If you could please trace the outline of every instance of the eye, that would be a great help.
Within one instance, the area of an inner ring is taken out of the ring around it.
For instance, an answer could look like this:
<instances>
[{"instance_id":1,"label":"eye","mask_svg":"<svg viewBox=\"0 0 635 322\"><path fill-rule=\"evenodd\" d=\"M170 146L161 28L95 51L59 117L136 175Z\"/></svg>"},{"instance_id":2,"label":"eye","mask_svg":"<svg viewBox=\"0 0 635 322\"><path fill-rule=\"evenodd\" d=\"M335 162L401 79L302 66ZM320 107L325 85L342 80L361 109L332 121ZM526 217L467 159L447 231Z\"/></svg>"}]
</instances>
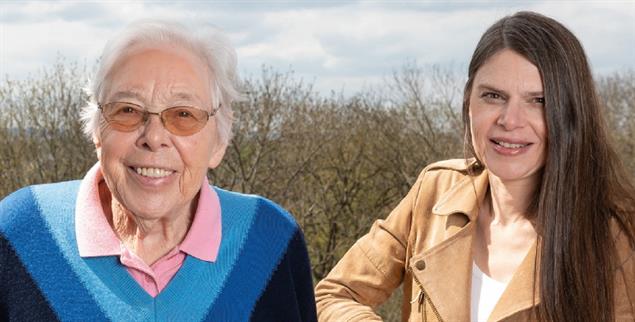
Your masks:
<instances>
[{"instance_id":1,"label":"eye","mask_svg":"<svg viewBox=\"0 0 635 322\"><path fill-rule=\"evenodd\" d=\"M127 115L140 113L141 109L140 107L130 103L114 103L112 110L112 114L121 115Z\"/></svg>"},{"instance_id":2,"label":"eye","mask_svg":"<svg viewBox=\"0 0 635 322\"><path fill-rule=\"evenodd\" d=\"M536 97L534 98L533 98L532 102L536 104L540 104L543 105L545 104L545 100L544 97Z\"/></svg>"},{"instance_id":3,"label":"eye","mask_svg":"<svg viewBox=\"0 0 635 322\"><path fill-rule=\"evenodd\" d=\"M504 98L501 94L494 92L483 92L480 96L485 102L492 103L496 103L500 102L504 100Z\"/></svg>"},{"instance_id":4,"label":"eye","mask_svg":"<svg viewBox=\"0 0 635 322\"><path fill-rule=\"evenodd\" d=\"M124 113L132 113L136 112L135 108L131 106L125 106L121 108L121 112Z\"/></svg>"},{"instance_id":5,"label":"eye","mask_svg":"<svg viewBox=\"0 0 635 322\"><path fill-rule=\"evenodd\" d=\"M178 117L181 118L189 118L193 117L193 114L190 112L186 110L179 110L177 114Z\"/></svg>"}]
</instances>

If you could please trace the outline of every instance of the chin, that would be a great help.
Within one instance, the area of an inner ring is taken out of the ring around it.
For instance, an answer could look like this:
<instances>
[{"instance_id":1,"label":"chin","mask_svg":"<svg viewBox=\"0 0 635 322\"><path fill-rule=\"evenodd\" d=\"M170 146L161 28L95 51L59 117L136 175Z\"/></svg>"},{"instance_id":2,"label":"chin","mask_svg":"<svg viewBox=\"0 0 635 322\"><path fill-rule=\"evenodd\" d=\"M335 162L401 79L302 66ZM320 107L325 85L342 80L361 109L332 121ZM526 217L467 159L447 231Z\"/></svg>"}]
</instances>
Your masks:
<instances>
[{"instance_id":1,"label":"chin","mask_svg":"<svg viewBox=\"0 0 635 322\"><path fill-rule=\"evenodd\" d=\"M158 196L154 195L155 196L147 196L144 198L139 198L139 196L135 196L134 198L129 198L120 204L136 216L144 218L161 218L173 208L170 204L166 202L166 198L162 198Z\"/></svg>"},{"instance_id":2,"label":"chin","mask_svg":"<svg viewBox=\"0 0 635 322\"><path fill-rule=\"evenodd\" d=\"M525 167L511 163L502 165L498 165L486 166L489 172L503 181L513 181L526 179L531 178L535 178L541 174L540 168L530 167Z\"/></svg>"}]
</instances>

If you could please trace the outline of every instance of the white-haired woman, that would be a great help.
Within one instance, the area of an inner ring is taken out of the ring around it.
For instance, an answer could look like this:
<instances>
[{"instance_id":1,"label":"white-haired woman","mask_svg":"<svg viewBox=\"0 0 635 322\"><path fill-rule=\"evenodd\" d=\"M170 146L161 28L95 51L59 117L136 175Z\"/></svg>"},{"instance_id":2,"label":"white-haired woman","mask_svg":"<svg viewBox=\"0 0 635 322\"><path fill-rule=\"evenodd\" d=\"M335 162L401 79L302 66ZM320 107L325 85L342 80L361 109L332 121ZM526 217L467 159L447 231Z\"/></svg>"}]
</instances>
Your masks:
<instances>
[{"instance_id":1,"label":"white-haired woman","mask_svg":"<svg viewBox=\"0 0 635 322\"><path fill-rule=\"evenodd\" d=\"M315 321L315 308L309 262L301 231L291 216L277 205L263 198L233 193L208 185L207 170L219 166L230 138L232 119L231 102L238 98L235 51L223 35L211 29L191 30L179 24L159 21L143 21L131 25L106 45L91 90L90 102L82 111L86 134L94 141L99 161L82 180L28 187L15 192L0 203L0 320L111 320L132 321L163 320L258 321Z\"/></svg>"}]
</instances>

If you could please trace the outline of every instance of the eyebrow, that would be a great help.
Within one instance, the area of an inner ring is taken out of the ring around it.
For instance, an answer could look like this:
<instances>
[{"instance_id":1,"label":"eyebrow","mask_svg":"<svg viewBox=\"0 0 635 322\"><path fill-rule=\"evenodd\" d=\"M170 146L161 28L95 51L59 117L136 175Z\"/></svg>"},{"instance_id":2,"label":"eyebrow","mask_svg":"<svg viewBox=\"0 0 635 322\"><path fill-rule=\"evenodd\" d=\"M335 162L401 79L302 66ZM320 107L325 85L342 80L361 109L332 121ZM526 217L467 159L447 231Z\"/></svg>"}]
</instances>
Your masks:
<instances>
[{"instance_id":1,"label":"eyebrow","mask_svg":"<svg viewBox=\"0 0 635 322\"><path fill-rule=\"evenodd\" d=\"M144 96L140 93L134 90L123 90L115 93L111 96L110 101L118 101L124 99L134 99L140 102L145 102ZM197 95L184 92L178 92L174 93L170 93L169 96L170 100L175 101L173 100L182 101L193 102L197 102L201 101Z\"/></svg>"},{"instance_id":2,"label":"eyebrow","mask_svg":"<svg viewBox=\"0 0 635 322\"><path fill-rule=\"evenodd\" d=\"M188 104L203 104L203 101L198 95L186 92L173 92L175 93L170 93L165 97L169 99L168 100L168 101L175 102L185 102Z\"/></svg>"},{"instance_id":3,"label":"eyebrow","mask_svg":"<svg viewBox=\"0 0 635 322\"><path fill-rule=\"evenodd\" d=\"M477 90L486 90L495 92L503 94L505 96L509 96L509 93L503 90L499 89L494 86L487 84L480 84L477 86ZM531 92L527 92L523 93L523 97L529 97L544 96L544 92L542 91L529 91Z\"/></svg>"},{"instance_id":4,"label":"eyebrow","mask_svg":"<svg viewBox=\"0 0 635 322\"><path fill-rule=\"evenodd\" d=\"M179 92L171 94L171 99L181 100L192 101L200 100L198 96L188 93L182 92Z\"/></svg>"},{"instance_id":5,"label":"eyebrow","mask_svg":"<svg viewBox=\"0 0 635 322\"><path fill-rule=\"evenodd\" d=\"M120 101L118 100L124 99L133 98L141 102L145 101L144 100L143 96L139 93L135 91L129 90L125 90L123 91L119 91L112 95L110 99L112 101Z\"/></svg>"}]
</instances>

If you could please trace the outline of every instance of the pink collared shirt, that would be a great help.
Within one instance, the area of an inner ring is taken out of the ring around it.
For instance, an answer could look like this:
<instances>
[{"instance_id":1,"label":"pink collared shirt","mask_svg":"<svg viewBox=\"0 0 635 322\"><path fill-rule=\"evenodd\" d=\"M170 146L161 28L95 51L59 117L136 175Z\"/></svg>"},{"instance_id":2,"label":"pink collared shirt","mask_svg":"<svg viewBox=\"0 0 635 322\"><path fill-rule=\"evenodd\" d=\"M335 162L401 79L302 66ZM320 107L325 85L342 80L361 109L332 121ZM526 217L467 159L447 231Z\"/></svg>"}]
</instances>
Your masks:
<instances>
[{"instance_id":1,"label":"pink collared shirt","mask_svg":"<svg viewBox=\"0 0 635 322\"><path fill-rule=\"evenodd\" d=\"M211 189L205 177L200 191L197 209L190 227L182 243L167 254L149 266L139 257L124 246L115 233L107 220L100 201L98 186L103 179L99 161L88 172L82 181L80 186L76 203L75 220L75 226L79 255L83 257L119 256L121 264L125 266L130 274L149 295L156 297L163 290L182 265L187 255L193 256L201 260L212 262L216 261L221 239L221 211L218 196L215 191Z\"/></svg>"}]
</instances>

